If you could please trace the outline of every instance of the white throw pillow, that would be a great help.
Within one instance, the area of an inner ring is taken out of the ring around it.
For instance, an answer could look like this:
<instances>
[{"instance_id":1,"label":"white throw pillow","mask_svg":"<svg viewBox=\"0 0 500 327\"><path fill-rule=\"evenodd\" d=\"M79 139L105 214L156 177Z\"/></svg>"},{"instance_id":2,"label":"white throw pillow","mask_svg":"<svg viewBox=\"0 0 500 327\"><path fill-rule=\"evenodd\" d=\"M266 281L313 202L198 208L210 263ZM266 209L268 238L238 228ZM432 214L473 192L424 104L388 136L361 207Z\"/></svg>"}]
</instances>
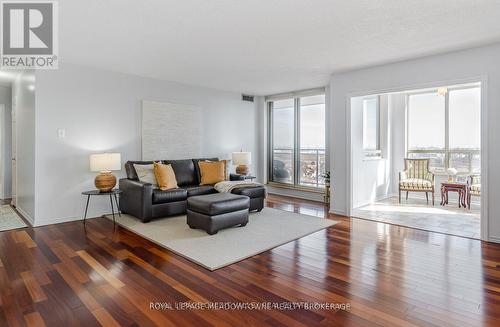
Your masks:
<instances>
[{"instance_id":1,"label":"white throw pillow","mask_svg":"<svg viewBox=\"0 0 500 327\"><path fill-rule=\"evenodd\" d=\"M138 177L141 182L145 183L149 183L156 187L157 183L156 178L154 172L154 165L152 164L140 165L142 164L133 164L135 170Z\"/></svg>"}]
</instances>

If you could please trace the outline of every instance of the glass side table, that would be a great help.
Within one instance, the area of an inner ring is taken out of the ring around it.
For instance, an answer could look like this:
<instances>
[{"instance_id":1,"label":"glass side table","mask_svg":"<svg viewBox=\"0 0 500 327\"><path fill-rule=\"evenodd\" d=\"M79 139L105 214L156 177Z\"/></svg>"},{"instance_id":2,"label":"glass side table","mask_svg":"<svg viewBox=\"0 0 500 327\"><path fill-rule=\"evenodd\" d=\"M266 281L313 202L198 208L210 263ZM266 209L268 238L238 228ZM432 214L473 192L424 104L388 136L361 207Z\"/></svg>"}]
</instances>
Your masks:
<instances>
[{"instance_id":1,"label":"glass side table","mask_svg":"<svg viewBox=\"0 0 500 327\"><path fill-rule=\"evenodd\" d=\"M109 196L110 200L111 208L112 212L113 222L115 225L115 212L114 210L113 197L115 202L118 215L121 217L121 214L119 208L118 199L117 195L123 192L119 189L114 189L109 192L102 192L98 190L93 190L82 192L82 195L86 195L87 197L85 212L83 220L84 225L85 224L90 200L91 196Z\"/></svg>"},{"instance_id":2,"label":"glass side table","mask_svg":"<svg viewBox=\"0 0 500 327\"><path fill-rule=\"evenodd\" d=\"M235 181L248 180L252 181L257 178L256 177L251 175L243 175L231 173L230 175L230 179L231 181Z\"/></svg>"}]
</instances>

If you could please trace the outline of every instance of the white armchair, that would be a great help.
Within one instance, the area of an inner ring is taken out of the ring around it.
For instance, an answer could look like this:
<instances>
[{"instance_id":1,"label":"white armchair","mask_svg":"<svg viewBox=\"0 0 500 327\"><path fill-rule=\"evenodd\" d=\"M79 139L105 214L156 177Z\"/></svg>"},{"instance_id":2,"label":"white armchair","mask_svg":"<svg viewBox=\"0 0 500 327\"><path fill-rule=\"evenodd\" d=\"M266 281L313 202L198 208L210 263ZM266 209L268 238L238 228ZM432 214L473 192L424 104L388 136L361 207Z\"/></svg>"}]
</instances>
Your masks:
<instances>
[{"instance_id":1,"label":"white armchair","mask_svg":"<svg viewBox=\"0 0 500 327\"><path fill-rule=\"evenodd\" d=\"M435 176L429 169L429 159L411 159L408 158L404 159L405 165L405 170L399 173L399 203L401 203L401 192L406 190L406 199L408 199L408 192L425 192L427 201L428 203L428 193L432 193L432 205L434 205L435 199L435 190L434 186L435 182Z\"/></svg>"}]
</instances>

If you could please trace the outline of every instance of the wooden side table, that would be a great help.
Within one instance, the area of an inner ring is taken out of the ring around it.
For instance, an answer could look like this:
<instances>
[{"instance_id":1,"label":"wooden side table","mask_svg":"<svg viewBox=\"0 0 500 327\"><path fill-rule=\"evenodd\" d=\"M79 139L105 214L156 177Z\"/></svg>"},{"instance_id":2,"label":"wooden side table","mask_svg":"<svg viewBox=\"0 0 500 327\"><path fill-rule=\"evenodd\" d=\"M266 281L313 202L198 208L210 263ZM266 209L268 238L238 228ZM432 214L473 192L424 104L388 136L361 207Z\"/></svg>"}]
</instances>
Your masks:
<instances>
[{"instance_id":1,"label":"wooden side table","mask_svg":"<svg viewBox=\"0 0 500 327\"><path fill-rule=\"evenodd\" d=\"M454 182L442 182L441 185L441 205L445 205L448 204L448 192L457 192L459 197L458 202L458 206L459 208L463 207L465 208L467 207L466 203L467 191L467 185L466 183Z\"/></svg>"},{"instance_id":2,"label":"wooden side table","mask_svg":"<svg viewBox=\"0 0 500 327\"><path fill-rule=\"evenodd\" d=\"M114 198L118 215L121 216L117 196L119 194L122 192L120 189L114 189L109 192L102 192L98 190L94 190L82 192L82 194L87 196L87 198L84 217L83 219L83 223L85 224L87 215L88 208L91 196L109 196L110 200L111 207L113 220L113 223L115 223L115 214L113 202L113 198Z\"/></svg>"}]
</instances>

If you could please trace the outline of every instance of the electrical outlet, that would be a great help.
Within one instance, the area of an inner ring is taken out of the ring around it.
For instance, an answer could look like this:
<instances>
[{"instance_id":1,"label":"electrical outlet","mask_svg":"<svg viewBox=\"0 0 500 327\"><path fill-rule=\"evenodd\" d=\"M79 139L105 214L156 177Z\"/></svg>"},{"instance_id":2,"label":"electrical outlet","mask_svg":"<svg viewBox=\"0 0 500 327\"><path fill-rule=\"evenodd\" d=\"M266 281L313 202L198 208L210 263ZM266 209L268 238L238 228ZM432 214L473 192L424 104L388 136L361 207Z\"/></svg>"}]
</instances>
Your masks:
<instances>
[{"instance_id":1,"label":"electrical outlet","mask_svg":"<svg viewBox=\"0 0 500 327\"><path fill-rule=\"evenodd\" d=\"M62 128L61 128L57 130L57 134L59 139L65 139L66 135L66 130Z\"/></svg>"}]
</instances>

